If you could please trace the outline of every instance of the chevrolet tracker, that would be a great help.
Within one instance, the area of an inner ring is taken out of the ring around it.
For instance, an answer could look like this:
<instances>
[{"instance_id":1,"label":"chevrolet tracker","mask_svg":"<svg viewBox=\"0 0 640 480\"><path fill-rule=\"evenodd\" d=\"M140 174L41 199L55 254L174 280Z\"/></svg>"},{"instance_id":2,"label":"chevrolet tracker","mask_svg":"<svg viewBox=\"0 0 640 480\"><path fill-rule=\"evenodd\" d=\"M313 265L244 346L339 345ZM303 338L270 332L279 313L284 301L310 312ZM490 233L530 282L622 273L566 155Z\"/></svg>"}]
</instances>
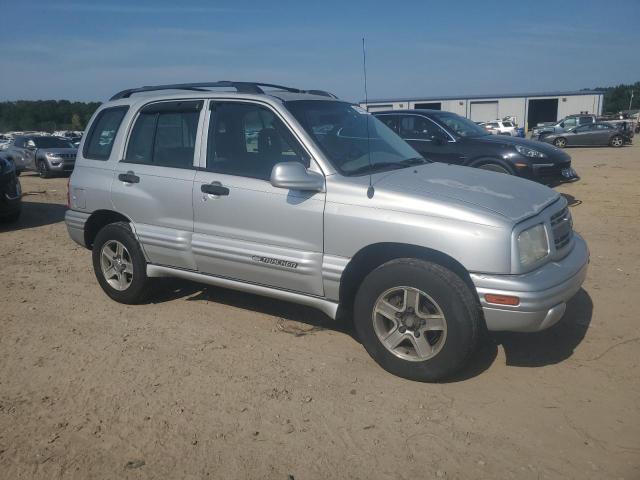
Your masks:
<instances>
[{"instance_id":1,"label":"chevrolet tracker","mask_svg":"<svg viewBox=\"0 0 640 480\"><path fill-rule=\"evenodd\" d=\"M574 231L566 200L551 188L525 179L484 170L427 161L393 131L369 113L326 92L244 82L217 82L144 87L120 92L96 111L82 140L70 183L66 222L71 239L92 250L93 265L98 282L109 297L121 303L140 303L150 296L154 277L177 277L314 306L330 316L352 318L362 345L383 368L397 375L423 381L443 380L465 365L485 330L535 332L552 326L562 318L568 301L582 286L590 256L584 240Z\"/></svg>"}]
</instances>

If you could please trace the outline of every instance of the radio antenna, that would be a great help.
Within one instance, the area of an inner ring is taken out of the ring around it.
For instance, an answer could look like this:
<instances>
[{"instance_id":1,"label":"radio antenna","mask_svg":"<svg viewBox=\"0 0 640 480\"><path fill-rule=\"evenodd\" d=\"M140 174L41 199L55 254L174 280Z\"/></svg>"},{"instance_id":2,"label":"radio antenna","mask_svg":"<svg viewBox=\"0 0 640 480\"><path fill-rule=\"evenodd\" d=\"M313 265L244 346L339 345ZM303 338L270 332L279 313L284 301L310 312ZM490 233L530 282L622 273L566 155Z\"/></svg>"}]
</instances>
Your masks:
<instances>
[{"instance_id":1,"label":"radio antenna","mask_svg":"<svg viewBox=\"0 0 640 480\"><path fill-rule=\"evenodd\" d=\"M367 79L366 60L366 56L365 39L363 36L362 41L363 69L364 86L365 102L367 113L365 117L366 119L367 147L368 162L370 167L369 174L369 186L367 190L367 194L368 198L372 198L375 192L374 188L372 184L372 172L373 168L371 160L370 137L369 125L368 102Z\"/></svg>"}]
</instances>

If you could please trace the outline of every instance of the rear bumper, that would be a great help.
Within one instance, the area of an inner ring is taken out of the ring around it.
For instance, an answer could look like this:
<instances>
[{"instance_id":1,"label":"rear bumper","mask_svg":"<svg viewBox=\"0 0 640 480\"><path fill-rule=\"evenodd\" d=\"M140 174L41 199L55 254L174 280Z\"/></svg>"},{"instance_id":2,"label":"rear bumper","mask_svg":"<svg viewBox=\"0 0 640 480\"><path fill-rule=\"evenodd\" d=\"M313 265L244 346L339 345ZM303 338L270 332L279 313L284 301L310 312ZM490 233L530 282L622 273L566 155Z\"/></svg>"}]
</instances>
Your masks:
<instances>
[{"instance_id":1,"label":"rear bumper","mask_svg":"<svg viewBox=\"0 0 640 480\"><path fill-rule=\"evenodd\" d=\"M521 275L497 275L471 274L471 278L477 290L488 330L496 331L537 332L550 327L559 321L565 313L567 301L578 292L586 277L589 259L589 253L586 243L578 234L574 234L574 248L567 256L559 261L549 263L531 272ZM516 296L521 300L518 306L508 306L489 304L485 299L485 294Z\"/></svg>"},{"instance_id":2,"label":"rear bumper","mask_svg":"<svg viewBox=\"0 0 640 480\"><path fill-rule=\"evenodd\" d=\"M69 209L65 214L65 222L69 235L75 242L86 248L84 231L86 222L91 214Z\"/></svg>"}]
</instances>

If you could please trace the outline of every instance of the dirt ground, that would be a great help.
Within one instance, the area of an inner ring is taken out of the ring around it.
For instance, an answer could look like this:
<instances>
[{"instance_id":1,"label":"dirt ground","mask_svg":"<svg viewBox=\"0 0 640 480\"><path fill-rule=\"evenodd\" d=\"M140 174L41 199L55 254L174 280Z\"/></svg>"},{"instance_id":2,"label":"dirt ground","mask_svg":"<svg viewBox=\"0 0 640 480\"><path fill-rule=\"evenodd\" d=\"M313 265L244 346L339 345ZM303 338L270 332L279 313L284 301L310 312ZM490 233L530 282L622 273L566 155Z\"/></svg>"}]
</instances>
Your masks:
<instances>
[{"instance_id":1,"label":"dirt ground","mask_svg":"<svg viewBox=\"0 0 640 480\"><path fill-rule=\"evenodd\" d=\"M430 478L599 479L640 479L640 329L638 309L640 290L640 140L634 147L569 150L582 181L557 188L570 199L576 229L585 236L591 251L591 267L584 287L571 302L563 322L541 334L495 334L459 378L444 384L420 384L394 377L377 366L348 330L309 308L178 280L161 283L151 304L125 307L108 299L93 277L90 252L75 245L68 237L63 221L67 179L43 180L28 174L21 177L26 197L21 223L0 229L0 479L39 478L190 479L213 478L323 479L327 478L426 479Z\"/></svg>"}]
</instances>

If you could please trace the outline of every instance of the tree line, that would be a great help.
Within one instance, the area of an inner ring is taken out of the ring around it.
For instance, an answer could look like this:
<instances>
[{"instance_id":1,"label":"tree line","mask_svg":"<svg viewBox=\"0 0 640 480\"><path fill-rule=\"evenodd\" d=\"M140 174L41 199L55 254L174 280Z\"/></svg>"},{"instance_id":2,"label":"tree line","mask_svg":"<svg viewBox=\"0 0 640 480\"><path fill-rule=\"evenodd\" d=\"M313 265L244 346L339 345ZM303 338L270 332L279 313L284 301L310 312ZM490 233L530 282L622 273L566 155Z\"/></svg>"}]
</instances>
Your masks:
<instances>
[{"instance_id":1,"label":"tree line","mask_svg":"<svg viewBox=\"0 0 640 480\"><path fill-rule=\"evenodd\" d=\"M49 100L31 101L20 100L0 102L0 132L34 130L52 132L58 130L84 130L91 116L100 105L100 102L73 102L66 100Z\"/></svg>"},{"instance_id":2,"label":"tree line","mask_svg":"<svg viewBox=\"0 0 640 480\"><path fill-rule=\"evenodd\" d=\"M0 132L33 130L52 132L56 130L84 130L91 116L100 105L100 102L73 102L66 100L49 100L31 101L19 100L0 102ZM628 109L631 98L631 90L635 91L631 109L640 108L640 81L633 84L623 84L613 87L596 88L605 92L603 112L614 113Z\"/></svg>"},{"instance_id":3,"label":"tree line","mask_svg":"<svg viewBox=\"0 0 640 480\"><path fill-rule=\"evenodd\" d=\"M598 88L595 90L602 90L605 92L604 97L604 105L603 112L610 113L615 113L630 109L640 109L640 81L633 84L621 84L614 87ZM633 98L630 98L633 90Z\"/></svg>"}]
</instances>

